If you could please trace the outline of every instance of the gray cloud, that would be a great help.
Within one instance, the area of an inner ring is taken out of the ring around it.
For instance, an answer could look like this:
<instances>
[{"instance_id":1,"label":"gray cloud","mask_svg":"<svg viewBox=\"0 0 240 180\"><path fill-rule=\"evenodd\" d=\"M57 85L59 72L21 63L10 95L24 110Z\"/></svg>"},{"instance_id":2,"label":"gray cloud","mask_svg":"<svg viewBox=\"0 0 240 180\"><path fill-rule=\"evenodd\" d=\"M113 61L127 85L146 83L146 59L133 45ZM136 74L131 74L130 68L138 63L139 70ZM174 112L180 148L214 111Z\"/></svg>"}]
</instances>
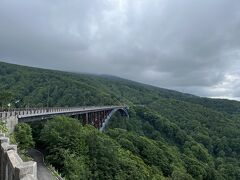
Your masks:
<instances>
[{"instance_id":1,"label":"gray cloud","mask_svg":"<svg viewBox=\"0 0 240 180\"><path fill-rule=\"evenodd\" d=\"M52 0L24 0L20 1L14 0L0 0L0 59L16 63L64 70L82 72L111 74L163 87L170 88L204 96L233 98L238 99L240 95L239 83L240 75L238 68L240 67L240 0L204 0L200 1L186 0L111 0L74 1Z\"/></svg>"}]
</instances>

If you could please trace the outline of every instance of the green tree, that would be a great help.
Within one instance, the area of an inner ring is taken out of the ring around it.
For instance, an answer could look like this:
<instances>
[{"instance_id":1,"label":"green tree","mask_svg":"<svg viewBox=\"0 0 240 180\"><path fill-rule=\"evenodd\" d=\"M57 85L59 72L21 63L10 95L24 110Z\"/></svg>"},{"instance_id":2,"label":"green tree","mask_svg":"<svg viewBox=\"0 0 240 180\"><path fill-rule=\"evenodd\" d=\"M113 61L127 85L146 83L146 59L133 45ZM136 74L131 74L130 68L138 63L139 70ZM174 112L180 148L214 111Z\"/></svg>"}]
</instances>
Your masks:
<instances>
[{"instance_id":1,"label":"green tree","mask_svg":"<svg viewBox=\"0 0 240 180\"><path fill-rule=\"evenodd\" d=\"M1 107L2 109L8 105L6 104L11 102L10 101L12 97L12 93L7 91L4 91L0 92L0 99Z\"/></svg>"},{"instance_id":2,"label":"green tree","mask_svg":"<svg viewBox=\"0 0 240 180\"><path fill-rule=\"evenodd\" d=\"M7 133L8 131L8 130L6 126L7 125L2 122L0 122L0 132L3 133Z\"/></svg>"},{"instance_id":3,"label":"green tree","mask_svg":"<svg viewBox=\"0 0 240 180\"><path fill-rule=\"evenodd\" d=\"M27 124L25 123L21 123L17 125L16 126L14 131L14 135L16 140L18 144L18 147L22 150L26 150L35 146L33 145L35 144L33 140L31 127Z\"/></svg>"}]
</instances>

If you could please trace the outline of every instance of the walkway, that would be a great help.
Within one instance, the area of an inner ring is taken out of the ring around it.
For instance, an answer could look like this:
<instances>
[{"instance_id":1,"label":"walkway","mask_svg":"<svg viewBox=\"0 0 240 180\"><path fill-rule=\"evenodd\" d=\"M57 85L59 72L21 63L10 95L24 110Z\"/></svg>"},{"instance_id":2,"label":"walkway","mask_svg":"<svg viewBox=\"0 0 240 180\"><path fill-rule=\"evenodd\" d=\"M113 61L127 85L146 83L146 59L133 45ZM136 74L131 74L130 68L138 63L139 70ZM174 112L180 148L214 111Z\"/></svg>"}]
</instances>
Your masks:
<instances>
[{"instance_id":1,"label":"walkway","mask_svg":"<svg viewBox=\"0 0 240 180\"><path fill-rule=\"evenodd\" d=\"M28 152L28 153L34 160L35 161L37 162L37 174L38 180L56 180L57 178L53 176L49 169L46 167L43 161L43 157L42 153L34 149L30 149Z\"/></svg>"}]
</instances>

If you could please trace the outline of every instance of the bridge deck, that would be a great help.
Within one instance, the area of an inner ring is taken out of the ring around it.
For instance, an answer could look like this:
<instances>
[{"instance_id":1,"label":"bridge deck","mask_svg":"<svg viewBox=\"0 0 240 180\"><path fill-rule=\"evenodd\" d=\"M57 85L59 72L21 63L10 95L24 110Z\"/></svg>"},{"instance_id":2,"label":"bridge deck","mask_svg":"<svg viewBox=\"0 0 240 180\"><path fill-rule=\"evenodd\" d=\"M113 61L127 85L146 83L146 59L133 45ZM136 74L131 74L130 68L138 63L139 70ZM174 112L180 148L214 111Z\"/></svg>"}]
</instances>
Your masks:
<instances>
[{"instance_id":1,"label":"bridge deck","mask_svg":"<svg viewBox=\"0 0 240 180\"><path fill-rule=\"evenodd\" d=\"M4 112L0 112L0 121L6 123L6 127L8 128L9 132L13 132L15 127L18 123L25 122L25 123L44 120L53 118L55 116L60 115L72 117L80 120L83 124L83 125L88 124L90 124L94 126L102 131L105 128L108 121L114 113L118 111L124 116L124 115L128 117L127 107L125 106L93 106L89 107L79 107L61 108L57 107L53 108L42 108L20 109L16 109L9 111Z\"/></svg>"},{"instance_id":2,"label":"bridge deck","mask_svg":"<svg viewBox=\"0 0 240 180\"><path fill-rule=\"evenodd\" d=\"M24 118L40 116L55 115L62 115L72 113L78 113L78 114L90 112L95 112L100 111L113 109L118 108L127 108L124 106L93 106L89 107L74 107L64 108L60 107L46 108L37 108L19 109L15 109L7 111L4 111L0 112L0 119L12 117L10 116L17 116L19 119Z\"/></svg>"}]
</instances>

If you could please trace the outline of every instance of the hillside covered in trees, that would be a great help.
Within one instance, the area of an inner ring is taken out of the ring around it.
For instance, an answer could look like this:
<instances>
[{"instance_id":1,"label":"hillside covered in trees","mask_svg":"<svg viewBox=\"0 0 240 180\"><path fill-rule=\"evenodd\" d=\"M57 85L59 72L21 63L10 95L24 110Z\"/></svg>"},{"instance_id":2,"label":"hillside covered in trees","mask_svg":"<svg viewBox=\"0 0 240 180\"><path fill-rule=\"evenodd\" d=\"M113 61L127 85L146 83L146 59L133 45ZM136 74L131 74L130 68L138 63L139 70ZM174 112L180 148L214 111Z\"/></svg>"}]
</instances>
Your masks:
<instances>
[{"instance_id":1,"label":"hillside covered in trees","mask_svg":"<svg viewBox=\"0 0 240 180\"><path fill-rule=\"evenodd\" d=\"M47 161L53 165L68 179L173 179L178 180L187 179L213 179L220 180L227 179L236 180L240 179L240 102L227 100L203 98L170 90L155 87L115 77L103 75L102 76L72 73L19 66L0 62L0 101L2 108L6 108L8 103L12 104L11 108L18 107L71 106L98 105L112 105L125 104L129 106L130 115L129 119L122 118L117 114L113 117L106 131L102 133L90 126L83 126L76 120L64 117L58 117L45 123L32 124L33 138L37 147L44 149Z\"/></svg>"}]
</instances>

